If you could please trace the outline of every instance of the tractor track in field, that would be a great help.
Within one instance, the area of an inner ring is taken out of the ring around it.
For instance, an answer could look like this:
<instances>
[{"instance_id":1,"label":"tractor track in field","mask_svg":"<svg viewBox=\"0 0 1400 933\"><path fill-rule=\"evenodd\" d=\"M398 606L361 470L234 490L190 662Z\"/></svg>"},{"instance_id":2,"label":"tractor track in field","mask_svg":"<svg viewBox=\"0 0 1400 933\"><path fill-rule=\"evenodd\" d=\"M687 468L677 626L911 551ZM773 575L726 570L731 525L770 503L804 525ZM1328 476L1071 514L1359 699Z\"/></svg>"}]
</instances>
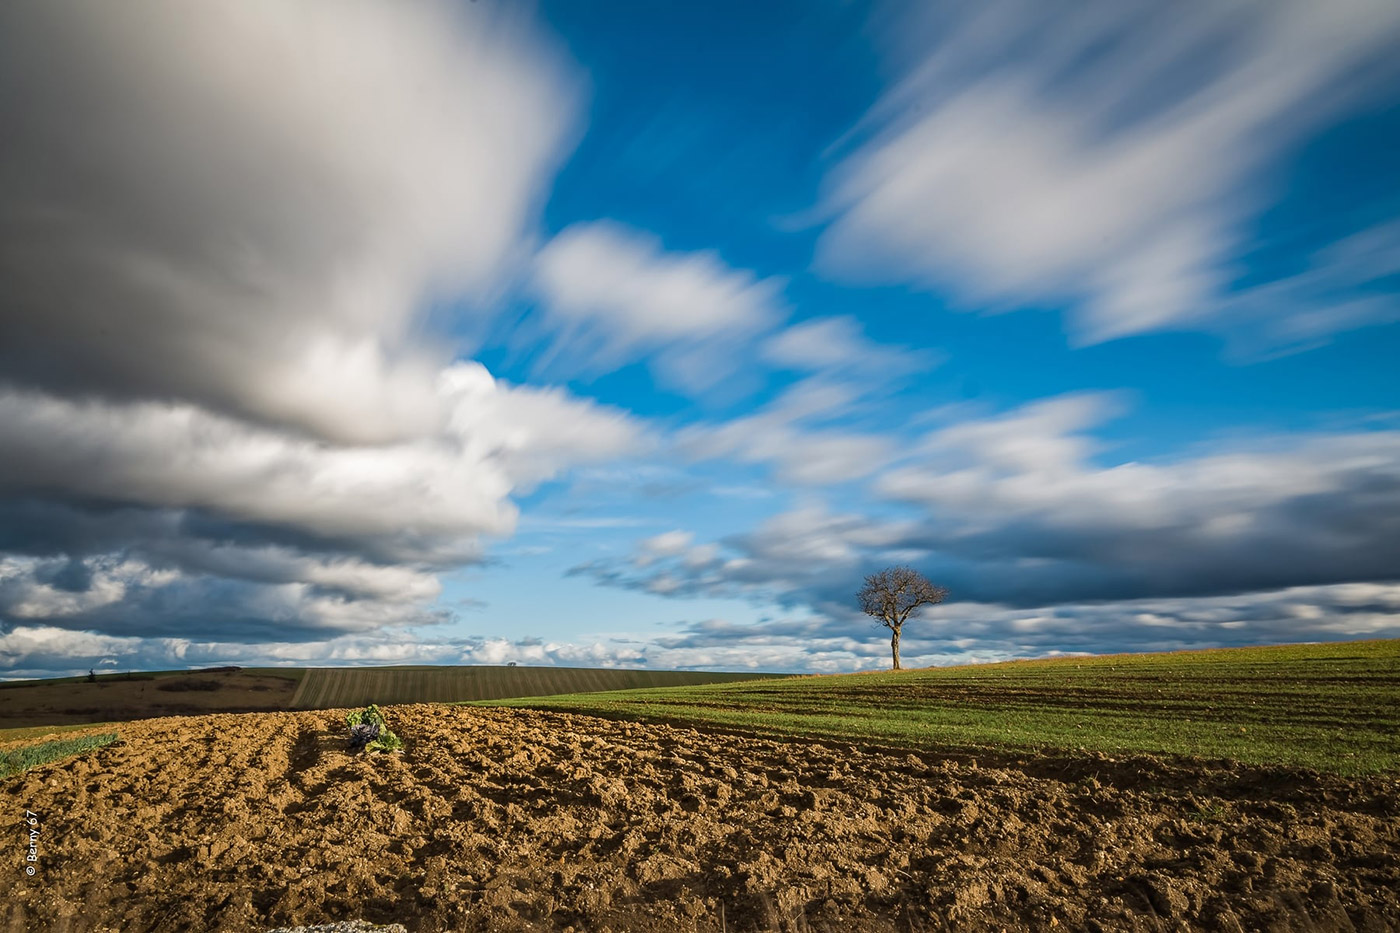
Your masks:
<instances>
[{"instance_id":1,"label":"tractor track in field","mask_svg":"<svg viewBox=\"0 0 1400 933\"><path fill-rule=\"evenodd\" d=\"M1217 763L1143 758L985 758L872 750L516 710L415 705L385 709L391 725L408 745L404 755L352 756L344 750L343 711L231 714L148 720L118 727L123 741L6 781L5 838L20 838L26 809L39 820L37 874L18 877L0 909L0 930L256 930L353 918L402 923L411 931L658 931L1211 930L1400 930L1400 785L1394 775L1357 779Z\"/></svg>"}]
</instances>

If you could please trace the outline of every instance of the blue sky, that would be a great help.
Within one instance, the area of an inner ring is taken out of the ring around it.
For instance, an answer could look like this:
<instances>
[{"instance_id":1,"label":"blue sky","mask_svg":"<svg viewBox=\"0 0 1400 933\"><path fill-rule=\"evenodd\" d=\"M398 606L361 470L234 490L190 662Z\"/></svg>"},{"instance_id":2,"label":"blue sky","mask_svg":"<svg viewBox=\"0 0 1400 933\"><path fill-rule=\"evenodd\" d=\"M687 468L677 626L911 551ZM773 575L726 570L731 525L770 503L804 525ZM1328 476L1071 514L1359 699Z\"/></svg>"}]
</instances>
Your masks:
<instances>
[{"instance_id":1,"label":"blue sky","mask_svg":"<svg viewBox=\"0 0 1400 933\"><path fill-rule=\"evenodd\" d=\"M920 568L952 594L904 634L905 664L1400 635L1400 190L1395 169L1400 143L1400 13L1388 2L1086 3L1050 15L1038 3L505 4L220 3L196 12L168 0L139 0L139 17L67 3L21 4L0 13L0 102L15 140L0 161L0 437L0 677L192 664L518 663L830 671L882 666L889 645L853 601L863 575L898 562Z\"/></svg>"}]
</instances>

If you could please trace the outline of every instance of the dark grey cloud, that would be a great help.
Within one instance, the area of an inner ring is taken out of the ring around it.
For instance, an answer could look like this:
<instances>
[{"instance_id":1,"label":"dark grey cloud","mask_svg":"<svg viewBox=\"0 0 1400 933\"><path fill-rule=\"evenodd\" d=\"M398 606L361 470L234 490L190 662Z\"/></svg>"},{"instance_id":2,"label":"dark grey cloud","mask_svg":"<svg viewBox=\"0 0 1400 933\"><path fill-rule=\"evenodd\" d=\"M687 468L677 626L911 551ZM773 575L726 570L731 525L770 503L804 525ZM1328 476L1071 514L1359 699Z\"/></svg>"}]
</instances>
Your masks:
<instances>
[{"instance_id":1,"label":"dark grey cloud","mask_svg":"<svg viewBox=\"0 0 1400 933\"><path fill-rule=\"evenodd\" d=\"M432 428L439 416L432 384L442 353L420 339L418 318L426 299L443 294L484 296L516 260L541 194L573 126L574 101L555 60L490 4L221 3L197 9L169 0L138 0L118 6L74 0L21 0L0 9L0 116L7 136L0 158L0 366L7 379L57 392L120 399L178 399L244 417L289 424L332 439L372 441Z\"/></svg>"},{"instance_id":2,"label":"dark grey cloud","mask_svg":"<svg viewBox=\"0 0 1400 933\"><path fill-rule=\"evenodd\" d=\"M887 472L875 485L883 496L919 507L925 516L904 544L958 561L949 571L966 576L967 597L1032 605L1067 600L1225 594L1300 585L1395 579L1400 562L1400 433L1389 431L1307 435L1235 444L1175 461L1099 466L1092 461L1093 440L1083 429L1109 413L1101 396L1074 396L1031 405L1005 416L947 428L924 439L923 461ZM978 565L996 569L995 574L976 575Z\"/></svg>"},{"instance_id":3,"label":"dark grey cloud","mask_svg":"<svg viewBox=\"0 0 1400 933\"><path fill-rule=\"evenodd\" d=\"M0 557L0 629L39 624L52 628L141 637L177 637L193 633L230 642L309 641L342 632L362 632L447 621L447 613L427 607L441 590L435 575L411 567L374 565L342 555L316 556L265 546L254 548L217 547L195 540L183 540L180 554L168 538L151 541L131 540L119 551L80 557Z\"/></svg>"},{"instance_id":4,"label":"dark grey cloud","mask_svg":"<svg viewBox=\"0 0 1400 933\"><path fill-rule=\"evenodd\" d=\"M672 533L681 546L662 552L644 542L631 557L591 561L571 571L611 585L672 597L736 596L847 620L854 613L853 594L871 568L908 562L951 590L953 601L1020 608L1142 599L1196 599L1299 587L1400 580L1400 433L1391 430L1283 437L1236 444L1161 463L1097 464L1091 429L1121 404L1111 396L1076 395L1035 403L1001 416L963 421L930 432L871 484L877 494L905 508L894 518L888 508L840 514L813 505L770 518L748 532L705 543Z\"/></svg>"},{"instance_id":5,"label":"dark grey cloud","mask_svg":"<svg viewBox=\"0 0 1400 933\"><path fill-rule=\"evenodd\" d=\"M600 461L637 445L638 430L624 415L575 400L559 392L500 387L479 365L458 364L441 372L436 388L449 421L432 435L376 446L333 445L182 404L85 402L0 389L0 428L14 446L0 466L0 625L42 621L52 626L155 637L196 629L232 642L280 637L295 640L440 621L444 615L426 608L441 592L433 571L481 559L481 536L509 533L517 512L509 496L577 462Z\"/></svg>"},{"instance_id":6,"label":"dark grey cloud","mask_svg":"<svg viewBox=\"0 0 1400 933\"><path fill-rule=\"evenodd\" d=\"M1052 607L1023 609L971 601L931 608L908 622L900 642L905 664L915 666L1081 653L1098 654L1125 651L1167 651L1203 647L1400 637L1400 584L1346 584L1315 587L1297 587L1229 596L1058 604ZM656 647L679 656L714 651L731 656L749 652L764 670L846 670L889 665L889 633L862 616L833 614L781 619L746 624L711 619L681 624L676 635L656 639ZM793 646L801 650L794 662Z\"/></svg>"},{"instance_id":7,"label":"dark grey cloud","mask_svg":"<svg viewBox=\"0 0 1400 933\"><path fill-rule=\"evenodd\" d=\"M80 0L21 0L0 10L0 388L0 632L34 647L26 632L73 638L178 638L193 631L211 643L296 642L437 623L438 570L481 559L483 537L511 533L518 513L511 497L566 469L635 448L640 432L625 416L553 391L503 386L478 365L450 361L457 348L434 332L424 310L447 298L484 316L532 250L541 199L581 115L566 67L510 5L427 2L389 5L254 0L192 6L172 0L137 0L117 6Z\"/></svg>"}]
</instances>

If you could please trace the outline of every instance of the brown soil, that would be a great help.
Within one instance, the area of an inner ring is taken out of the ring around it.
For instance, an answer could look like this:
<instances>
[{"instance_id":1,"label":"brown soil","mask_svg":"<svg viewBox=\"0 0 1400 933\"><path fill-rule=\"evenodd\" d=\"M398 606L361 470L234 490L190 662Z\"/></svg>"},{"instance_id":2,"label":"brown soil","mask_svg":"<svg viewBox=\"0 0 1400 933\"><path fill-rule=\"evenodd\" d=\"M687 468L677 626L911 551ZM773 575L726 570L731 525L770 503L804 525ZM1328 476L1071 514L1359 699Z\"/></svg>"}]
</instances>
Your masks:
<instances>
[{"instance_id":1,"label":"brown soil","mask_svg":"<svg viewBox=\"0 0 1400 933\"><path fill-rule=\"evenodd\" d=\"M104 674L98 682L40 682L4 685L0 690L0 728L121 721L186 714L282 710L288 708L298 683L292 678L243 671L210 673L186 673L128 680ZM212 685L218 689L200 689Z\"/></svg>"},{"instance_id":2,"label":"brown soil","mask_svg":"<svg viewBox=\"0 0 1400 933\"><path fill-rule=\"evenodd\" d=\"M124 742L9 780L0 838L11 840L11 880L0 913L0 930L253 930L358 917L420 930L732 931L1135 930L1400 930L1400 783L1390 776L1357 780L1208 763L1093 758L989 761L782 742L556 714L416 705L386 711L409 748L403 756L351 756L344 751L343 713L324 711L149 720L120 727ZM37 874L24 876L25 809L37 814Z\"/></svg>"}]
</instances>

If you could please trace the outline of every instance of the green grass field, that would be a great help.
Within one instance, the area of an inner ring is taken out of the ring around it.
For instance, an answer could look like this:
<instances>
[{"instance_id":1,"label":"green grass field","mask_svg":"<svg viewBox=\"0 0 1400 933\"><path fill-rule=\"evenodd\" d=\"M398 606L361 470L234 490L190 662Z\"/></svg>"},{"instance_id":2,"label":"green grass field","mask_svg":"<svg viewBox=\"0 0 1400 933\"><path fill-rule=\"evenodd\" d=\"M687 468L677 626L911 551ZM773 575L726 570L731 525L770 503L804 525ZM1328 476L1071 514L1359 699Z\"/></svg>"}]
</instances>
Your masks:
<instances>
[{"instance_id":1,"label":"green grass field","mask_svg":"<svg viewBox=\"0 0 1400 933\"><path fill-rule=\"evenodd\" d=\"M424 702L455 702L565 693L572 695L590 692L636 688L681 686L771 678L783 675L752 673L728 673L507 666L407 666L362 668L308 668L290 705L295 709L343 708L374 703L382 705Z\"/></svg>"},{"instance_id":2,"label":"green grass field","mask_svg":"<svg viewBox=\"0 0 1400 933\"><path fill-rule=\"evenodd\" d=\"M744 730L784 737L805 737L927 749L1172 754L1307 767L1350 775L1400 770L1400 640L1012 662L958 667L516 699L490 704Z\"/></svg>"},{"instance_id":3,"label":"green grass field","mask_svg":"<svg viewBox=\"0 0 1400 933\"><path fill-rule=\"evenodd\" d=\"M0 743L6 743L25 740L50 735L83 730L97 731L105 727L114 727L118 724L110 721L101 723L85 723L66 725L53 725L10 728L0 729Z\"/></svg>"},{"instance_id":4,"label":"green grass field","mask_svg":"<svg viewBox=\"0 0 1400 933\"><path fill-rule=\"evenodd\" d=\"M0 780L23 773L27 769L86 752L118 740L117 732L54 740L9 751L0 752Z\"/></svg>"}]
</instances>

